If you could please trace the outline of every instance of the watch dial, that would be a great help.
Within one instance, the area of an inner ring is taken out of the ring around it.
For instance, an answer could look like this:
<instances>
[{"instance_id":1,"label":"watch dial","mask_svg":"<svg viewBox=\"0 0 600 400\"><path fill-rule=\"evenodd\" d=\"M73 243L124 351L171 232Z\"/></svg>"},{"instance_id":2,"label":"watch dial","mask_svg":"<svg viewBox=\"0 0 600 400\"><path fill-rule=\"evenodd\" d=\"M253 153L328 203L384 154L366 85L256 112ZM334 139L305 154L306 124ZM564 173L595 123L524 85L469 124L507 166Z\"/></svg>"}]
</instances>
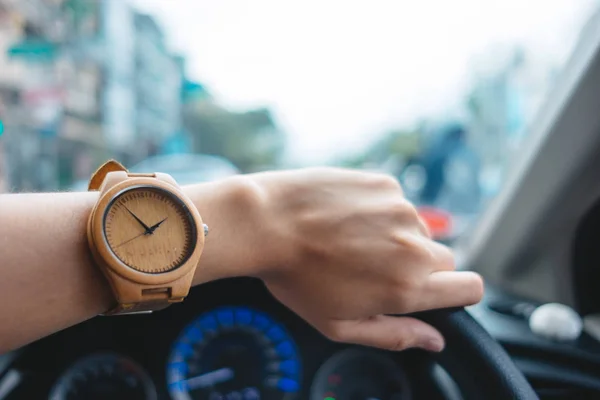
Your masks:
<instances>
[{"instance_id":1,"label":"watch dial","mask_svg":"<svg viewBox=\"0 0 600 400\"><path fill-rule=\"evenodd\" d=\"M134 269L142 272L155 274L169 272L181 266L190 256L194 250L196 242L196 230L194 220L186 206L174 195L162 189L153 187L138 187L126 191L117 196L109 205L106 211L104 219L104 230L106 239L113 253L125 264Z\"/></svg>"}]
</instances>

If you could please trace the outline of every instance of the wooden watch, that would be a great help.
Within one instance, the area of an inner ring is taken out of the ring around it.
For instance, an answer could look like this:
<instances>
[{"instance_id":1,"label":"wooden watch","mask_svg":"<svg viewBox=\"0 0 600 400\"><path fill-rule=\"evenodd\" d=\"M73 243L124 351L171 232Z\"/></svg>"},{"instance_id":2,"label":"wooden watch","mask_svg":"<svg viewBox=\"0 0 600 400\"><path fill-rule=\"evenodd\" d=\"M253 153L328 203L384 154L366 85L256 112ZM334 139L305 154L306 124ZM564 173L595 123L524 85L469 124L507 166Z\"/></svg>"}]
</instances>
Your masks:
<instances>
[{"instance_id":1,"label":"wooden watch","mask_svg":"<svg viewBox=\"0 0 600 400\"><path fill-rule=\"evenodd\" d=\"M164 308L173 303L180 302L187 296L204 246L204 238L208 230L194 204L181 190L171 176L159 173L139 174L130 173L118 162L111 160L100 167L92 177L88 190L100 192L99 199L90 215L88 223L88 242L93 258L108 280L115 297L115 306L103 315L113 315L150 312Z\"/></svg>"}]
</instances>

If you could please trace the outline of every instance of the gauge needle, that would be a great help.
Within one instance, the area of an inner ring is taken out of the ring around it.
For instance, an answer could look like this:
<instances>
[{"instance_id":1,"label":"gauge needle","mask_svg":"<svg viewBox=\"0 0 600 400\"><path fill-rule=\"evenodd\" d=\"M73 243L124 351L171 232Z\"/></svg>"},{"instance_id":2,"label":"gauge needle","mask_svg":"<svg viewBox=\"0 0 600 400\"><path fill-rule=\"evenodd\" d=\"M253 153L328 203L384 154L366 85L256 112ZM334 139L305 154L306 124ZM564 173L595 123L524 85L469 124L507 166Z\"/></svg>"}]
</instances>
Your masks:
<instances>
[{"instance_id":1,"label":"gauge needle","mask_svg":"<svg viewBox=\"0 0 600 400\"><path fill-rule=\"evenodd\" d=\"M185 380L187 387L191 390L208 387L231 380L234 376L234 371L230 368L223 368L216 370Z\"/></svg>"},{"instance_id":2,"label":"gauge needle","mask_svg":"<svg viewBox=\"0 0 600 400\"><path fill-rule=\"evenodd\" d=\"M151 234L152 232L150 227L149 227L128 208L125 205L125 209L135 218L137 222L143 226L145 230L145 234Z\"/></svg>"}]
</instances>

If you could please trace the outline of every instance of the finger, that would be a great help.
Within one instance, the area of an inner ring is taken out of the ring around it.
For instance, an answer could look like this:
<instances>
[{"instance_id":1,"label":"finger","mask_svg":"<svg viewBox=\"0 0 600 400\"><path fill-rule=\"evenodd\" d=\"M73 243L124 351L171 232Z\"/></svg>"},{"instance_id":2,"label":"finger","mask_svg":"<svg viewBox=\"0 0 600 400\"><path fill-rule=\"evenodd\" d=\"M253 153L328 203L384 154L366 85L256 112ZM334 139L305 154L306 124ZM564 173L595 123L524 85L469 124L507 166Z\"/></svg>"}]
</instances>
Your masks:
<instances>
[{"instance_id":1,"label":"finger","mask_svg":"<svg viewBox=\"0 0 600 400\"><path fill-rule=\"evenodd\" d=\"M444 340L440 332L427 323L411 317L397 317L380 315L368 319L349 321L335 321L331 323L328 336L333 340L373 347L394 351L398 351L416 347L438 352L444 348Z\"/></svg>"},{"instance_id":2,"label":"finger","mask_svg":"<svg viewBox=\"0 0 600 400\"><path fill-rule=\"evenodd\" d=\"M405 199L405 202L409 205L405 206L410 210L406 213L410 218L409 222L413 223L417 226L417 231L423 236L428 239L431 239L431 232L427 224L424 219L420 214L418 208L412 203Z\"/></svg>"},{"instance_id":3,"label":"finger","mask_svg":"<svg viewBox=\"0 0 600 400\"><path fill-rule=\"evenodd\" d=\"M402 255L399 259L399 268L404 268L407 258L411 255L420 257L417 261L426 271L453 271L455 268L455 263L454 254L451 249L444 245L419 234L413 234L404 230L395 233L394 240L400 247L400 251L402 251Z\"/></svg>"},{"instance_id":4,"label":"finger","mask_svg":"<svg viewBox=\"0 0 600 400\"><path fill-rule=\"evenodd\" d=\"M430 274L427 279L422 291L416 311L440 308L459 307L466 306L478 303L482 299L484 290L483 281L480 275L470 271L438 271Z\"/></svg>"},{"instance_id":5,"label":"finger","mask_svg":"<svg viewBox=\"0 0 600 400\"><path fill-rule=\"evenodd\" d=\"M419 229L422 235L423 235L427 238L430 239L432 238L432 234L430 229L426 222L425 221L420 215L418 218Z\"/></svg>"},{"instance_id":6,"label":"finger","mask_svg":"<svg viewBox=\"0 0 600 400\"><path fill-rule=\"evenodd\" d=\"M433 257L432 256L433 265L436 271L454 271L456 267L454 254L452 250L447 246L435 241L429 240L427 243Z\"/></svg>"}]
</instances>

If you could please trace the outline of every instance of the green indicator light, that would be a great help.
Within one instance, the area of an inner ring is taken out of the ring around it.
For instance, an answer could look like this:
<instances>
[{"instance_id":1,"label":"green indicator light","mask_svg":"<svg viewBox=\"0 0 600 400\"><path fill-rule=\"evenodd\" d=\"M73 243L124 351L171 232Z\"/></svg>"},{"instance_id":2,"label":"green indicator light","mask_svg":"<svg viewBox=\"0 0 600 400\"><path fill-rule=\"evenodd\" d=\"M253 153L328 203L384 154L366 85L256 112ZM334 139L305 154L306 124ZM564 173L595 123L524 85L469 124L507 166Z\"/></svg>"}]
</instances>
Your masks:
<instances>
[{"instance_id":1,"label":"green indicator light","mask_svg":"<svg viewBox=\"0 0 600 400\"><path fill-rule=\"evenodd\" d=\"M337 400L333 397L327 397L325 398L323 399L325 400Z\"/></svg>"},{"instance_id":2,"label":"green indicator light","mask_svg":"<svg viewBox=\"0 0 600 400\"><path fill-rule=\"evenodd\" d=\"M0 135L1 137L4 131L4 125L2 121L0 119Z\"/></svg>"}]
</instances>

